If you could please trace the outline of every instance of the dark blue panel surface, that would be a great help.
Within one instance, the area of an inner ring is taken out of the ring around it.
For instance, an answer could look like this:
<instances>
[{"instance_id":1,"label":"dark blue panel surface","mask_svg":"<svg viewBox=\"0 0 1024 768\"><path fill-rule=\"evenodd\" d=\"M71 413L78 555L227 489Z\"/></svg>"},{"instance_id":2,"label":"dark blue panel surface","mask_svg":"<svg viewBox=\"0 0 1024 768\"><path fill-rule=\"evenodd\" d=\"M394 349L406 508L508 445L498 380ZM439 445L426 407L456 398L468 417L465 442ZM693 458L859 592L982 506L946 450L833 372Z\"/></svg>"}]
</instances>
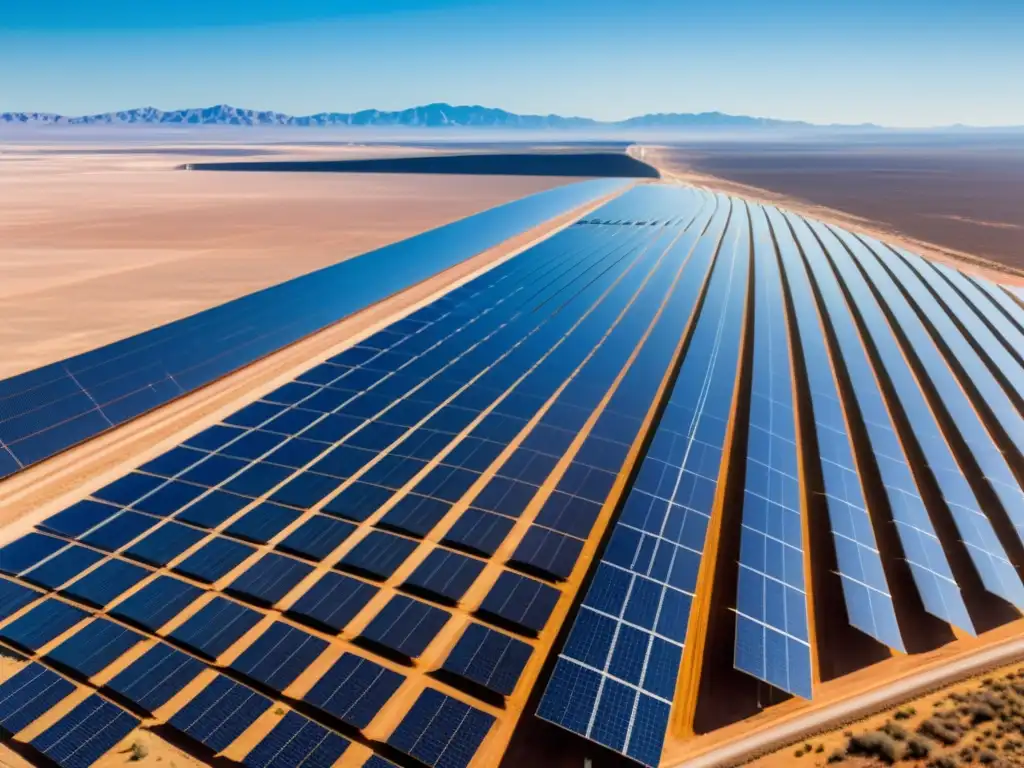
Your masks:
<instances>
[{"instance_id":1,"label":"dark blue panel surface","mask_svg":"<svg viewBox=\"0 0 1024 768\"><path fill-rule=\"evenodd\" d=\"M207 667L200 661L164 643L159 643L108 682L107 687L141 707L145 711L152 712L164 704L191 682Z\"/></svg>"},{"instance_id":2,"label":"dark blue panel surface","mask_svg":"<svg viewBox=\"0 0 1024 768\"><path fill-rule=\"evenodd\" d=\"M219 674L214 680L171 718L169 724L179 731L217 752L224 750L264 712L272 705L270 700L246 687Z\"/></svg>"},{"instance_id":3,"label":"dark blue panel surface","mask_svg":"<svg viewBox=\"0 0 1024 768\"><path fill-rule=\"evenodd\" d=\"M383 580L389 577L417 547L417 542L380 531L371 531L368 535L357 543L342 559L336 566L373 578Z\"/></svg>"},{"instance_id":4,"label":"dark blue panel surface","mask_svg":"<svg viewBox=\"0 0 1024 768\"><path fill-rule=\"evenodd\" d=\"M328 571L294 603L288 612L306 623L337 632L341 632L348 623L369 601L377 591L377 587L349 576Z\"/></svg>"},{"instance_id":5,"label":"dark blue panel surface","mask_svg":"<svg viewBox=\"0 0 1024 768\"><path fill-rule=\"evenodd\" d=\"M298 510L269 502L265 502L247 512L224 531L228 534L257 543L266 543L299 517Z\"/></svg>"},{"instance_id":6,"label":"dark blue panel surface","mask_svg":"<svg viewBox=\"0 0 1024 768\"><path fill-rule=\"evenodd\" d=\"M443 664L443 669L504 696L511 695L532 652L530 645L513 637L476 623L470 623Z\"/></svg>"},{"instance_id":7,"label":"dark blue panel surface","mask_svg":"<svg viewBox=\"0 0 1024 768\"><path fill-rule=\"evenodd\" d=\"M225 651L244 634L263 618L263 614L222 597L217 596L170 634L170 637L208 658L215 659Z\"/></svg>"},{"instance_id":8,"label":"dark blue panel surface","mask_svg":"<svg viewBox=\"0 0 1024 768\"><path fill-rule=\"evenodd\" d=\"M7 618L37 598L41 597L41 593L6 579L0 579L0 621Z\"/></svg>"},{"instance_id":9,"label":"dark blue panel surface","mask_svg":"<svg viewBox=\"0 0 1024 768\"><path fill-rule=\"evenodd\" d=\"M289 712L249 753L242 762L250 768L330 768L341 756L349 744L347 740L295 712Z\"/></svg>"},{"instance_id":10,"label":"dark blue panel surface","mask_svg":"<svg viewBox=\"0 0 1024 768\"><path fill-rule=\"evenodd\" d=\"M395 595L379 612L361 633L361 638L388 649L404 657L413 658L419 656L448 620L451 615L445 611L401 595Z\"/></svg>"},{"instance_id":11,"label":"dark blue panel surface","mask_svg":"<svg viewBox=\"0 0 1024 768\"><path fill-rule=\"evenodd\" d=\"M61 591L79 601L98 607L103 607L148 576L151 572L141 566L111 558L83 577L76 580Z\"/></svg>"},{"instance_id":12,"label":"dark blue panel surface","mask_svg":"<svg viewBox=\"0 0 1024 768\"><path fill-rule=\"evenodd\" d=\"M514 525L514 521L507 517L471 507L464 512L445 536L444 542L474 553L488 556L492 555L505 539Z\"/></svg>"},{"instance_id":13,"label":"dark blue panel surface","mask_svg":"<svg viewBox=\"0 0 1024 768\"><path fill-rule=\"evenodd\" d=\"M558 599L560 593L550 586L529 578L505 571L500 576L482 603L479 610L481 615L495 619L535 635L544 627Z\"/></svg>"},{"instance_id":14,"label":"dark blue panel surface","mask_svg":"<svg viewBox=\"0 0 1024 768\"><path fill-rule=\"evenodd\" d=\"M419 591L445 602L455 603L461 598L473 583L484 567L484 562L473 558L440 548L436 548L430 552L424 560L410 576L404 585L408 589Z\"/></svg>"},{"instance_id":15,"label":"dark blue panel surface","mask_svg":"<svg viewBox=\"0 0 1024 768\"><path fill-rule=\"evenodd\" d=\"M44 559L49 557L68 544L64 540L34 532L30 532L24 536L0 548L0 572L16 575L35 565Z\"/></svg>"},{"instance_id":16,"label":"dark blue panel surface","mask_svg":"<svg viewBox=\"0 0 1024 768\"><path fill-rule=\"evenodd\" d=\"M43 646L68 630L88 616L85 611L55 599L47 599L7 625L0 630L0 637L22 648L37 651Z\"/></svg>"},{"instance_id":17,"label":"dark blue panel surface","mask_svg":"<svg viewBox=\"0 0 1024 768\"><path fill-rule=\"evenodd\" d=\"M157 566L163 566L203 539L207 533L176 522L168 522L155 530L126 550L126 556Z\"/></svg>"},{"instance_id":18,"label":"dark blue panel surface","mask_svg":"<svg viewBox=\"0 0 1024 768\"><path fill-rule=\"evenodd\" d=\"M123 512L81 538L83 543L108 551L114 551L143 534L159 522L157 518L127 510Z\"/></svg>"},{"instance_id":19,"label":"dark blue panel surface","mask_svg":"<svg viewBox=\"0 0 1024 768\"><path fill-rule=\"evenodd\" d=\"M173 568L178 572L204 582L214 582L227 574L257 550L249 546L223 537L215 537Z\"/></svg>"},{"instance_id":20,"label":"dark blue panel surface","mask_svg":"<svg viewBox=\"0 0 1024 768\"><path fill-rule=\"evenodd\" d=\"M276 691L282 691L302 673L327 647L326 641L281 622L275 622L258 638L231 664L231 668Z\"/></svg>"},{"instance_id":21,"label":"dark blue panel surface","mask_svg":"<svg viewBox=\"0 0 1024 768\"><path fill-rule=\"evenodd\" d=\"M226 587L226 591L261 605L272 605L285 596L303 579L312 571L312 567L305 563L287 556L270 553L263 556L250 566Z\"/></svg>"},{"instance_id":22,"label":"dark blue panel surface","mask_svg":"<svg viewBox=\"0 0 1024 768\"><path fill-rule=\"evenodd\" d=\"M314 514L293 531L276 546L280 550L302 556L318 562L328 557L356 528L352 524L323 515Z\"/></svg>"},{"instance_id":23,"label":"dark blue panel surface","mask_svg":"<svg viewBox=\"0 0 1024 768\"><path fill-rule=\"evenodd\" d=\"M199 588L175 578L161 575L112 609L110 614L151 631L158 629L200 597L204 592Z\"/></svg>"},{"instance_id":24,"label":"dark blue panel surface","mask_svg":"<svg viewBox=\"0 0 1024 768\"><path fill-rule=\"evenodd\" d=\"M103 554L81 546L74 545L67 548L20 575L22 579L53 589L77 576L83 571L103 558Z\"/></svg>"},{"instance_id":25,"label":"dark blue panel surface","mask_svg":"<svg viewBox=\"0 0 1024 768\"><path fill-rule=\"evenodd\" d=\"M106 619L96 618L47 654L48 658L87 677L94 675L106 667L143 639L142 635Z\"/></svg>"},{"instance_id":26,"label":"dark blue panel surface","mask_svg":"<svg viewBox=\"0 0 1024 768\"><path fill-rule=\"evenodd\" d=\"M467 768L494 721L494 717L432 689L425 689L409 712L388 739L388 744L415 758L422 763L439 768Z\"/></svg>"},{"instance_id":27,"label":"dark blue panel surface","mask_svg":"<svg viewBox=\"0 0 1024 768\"><path fill-rule=\"evenodd\" d=\"M0 733L9 736L16 734L30 724L56 704L68 696L76 688L73 684L38 663L31 663L0 685Z\"/></svg>"},{"instance_id":28,"label":"dark blue panel surface","mask_svg":"<svg viewBox=\"0 0 1024 768\"><path fill-rule=\"evenodd\" d=\"M97 695L93 694L50 727L30 742L32 746L62 768L88 768L139 725L139 720L120 708Z\"/></svg>"},{"instance_id":29,"label":"dark blue panel surface","mask_svg":"<svg viewBox=\"0 0 1024 768\"><path fill-rule=\"evenodd\" d=\"M74 538L79 536L109 519L119 511L118 507L92 500L83 500L41 522L38 527L44 530Z\"/></svg>"},{"instance_id":30,"label":"dark blue panel surface","mask_svg":"<svg viewBox=\"0 0 1024 768\"><path fill-rule=\"evenodd\" d=\"M404 679L402 675L354 654L345 653L302 699L308 703L350 725L364 729L399 687Z\"/></svg>"}]
</instances>

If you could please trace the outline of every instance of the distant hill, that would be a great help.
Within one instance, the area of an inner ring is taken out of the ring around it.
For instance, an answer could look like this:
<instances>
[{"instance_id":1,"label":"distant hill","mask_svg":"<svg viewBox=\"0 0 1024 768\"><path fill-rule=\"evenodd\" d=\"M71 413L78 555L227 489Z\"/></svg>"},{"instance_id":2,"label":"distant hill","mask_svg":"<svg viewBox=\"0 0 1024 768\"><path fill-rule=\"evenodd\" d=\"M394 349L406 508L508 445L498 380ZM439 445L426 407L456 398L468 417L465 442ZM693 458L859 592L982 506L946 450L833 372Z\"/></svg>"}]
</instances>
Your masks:
<instances>
[{"instance_id":1,"label":"distant hill","mask_svg":"<svg viewBox=\"0 0 1024 768\"><path fill-rule=\"evenodd\" d=\"M47 113L15 112L0 113L0 123L17 124L107 125L128 124L173 125L296 126L346 126L426 128L491 128L540 130L593 128L616 129L729 129L738 130L765 129L811 129L825 127L803 122L731 115L715 112L695 114L685 113L649 114L615 122L604 122L586 118L555 115L523 115L481 106L454 106L443 102L396 111L365 110L352 113L327 112L304 116L293 116L278 112L239 108L227 105L166 111L150 107L76 117Z\"/></svg>"}]
</instances>

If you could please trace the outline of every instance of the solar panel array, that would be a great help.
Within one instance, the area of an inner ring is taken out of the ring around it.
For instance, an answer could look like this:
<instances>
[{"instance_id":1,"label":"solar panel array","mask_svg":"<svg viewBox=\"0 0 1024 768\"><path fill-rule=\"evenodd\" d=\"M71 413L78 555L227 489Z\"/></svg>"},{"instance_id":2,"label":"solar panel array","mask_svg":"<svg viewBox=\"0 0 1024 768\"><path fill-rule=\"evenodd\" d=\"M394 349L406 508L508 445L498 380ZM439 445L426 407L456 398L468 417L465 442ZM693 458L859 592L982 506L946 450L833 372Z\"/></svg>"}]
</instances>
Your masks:
<instances>
[{"instance_id":1,"label":"solar panel array","mask_svg":"<svg viewBox=\"0 0 1024 768\"><path fill-rule=\"evenodd\" d=\"M770 688L810 698L817 686L811 588L818 553L806 537L808 518L821 509L829 532L836 579L850 626L900 651L905 631L888 585L906 571L925 611L970 632L974 621L950 563L969 563L988 592L1018 607L1024 597L1013 559L1020 546L1022 357L1023 310L1007 290L882 244L774 209L687 187L636 187L573 225L311 369L38 524L36 530L0 548L0 644L27 656L28 663L0 686L0 730L60 765L88 765L130 736L143 718L155 718L204 755L218 754L249 766L443 766L494 765L551 653L551 670L536 715L648 766L658 765L674 711L684 718L698 692L715 575L729 569L738 586L728 595L733 665ZM879 524L893 524L898 554L881 547ZM725 563L722 546L735 533L737 561ZM722 515L728 494L739 501L735 515ZM57 707L45 728L27 728Z\"/></svg>"}]
</instances>

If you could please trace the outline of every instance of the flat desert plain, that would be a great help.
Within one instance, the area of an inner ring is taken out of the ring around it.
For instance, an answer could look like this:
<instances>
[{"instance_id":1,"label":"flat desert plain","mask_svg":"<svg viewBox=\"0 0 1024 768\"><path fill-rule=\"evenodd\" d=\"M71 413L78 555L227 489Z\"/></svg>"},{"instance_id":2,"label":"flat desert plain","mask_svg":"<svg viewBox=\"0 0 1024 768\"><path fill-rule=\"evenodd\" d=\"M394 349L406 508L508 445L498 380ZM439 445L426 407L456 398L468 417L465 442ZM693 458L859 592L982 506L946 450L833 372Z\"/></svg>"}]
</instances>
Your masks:
<instances>
[{"instance_id":1,"label":"flat desert plain","mask_svg":"<svg viewBox=\"0 0 1024 768\"><path fill-rule=\"evenodd\" d=\"M268 144L128 146L113 141L84 143L4 142L0 136L0 361L1 378L76 354L534 192L573 181L532 177L485 177L184 172L176 167L214 157L271 156L287 159L370 156L411 150L398 148Z\"/></svg>"},{"instance_id":2,"label":"flat desert plain","mask_svg":"<svg viewBox=\"0 0 1024 768\"><path fill-rule=\"evenodd\" d=\"M642 157L668 176L767 201L904 245L912 250L1000 276L1009 272L1012 281L1024 285L1024 133L1002 134L918 134L856 135L840 137L681 142L646 148Z\"/></svg>"}]
</instances>

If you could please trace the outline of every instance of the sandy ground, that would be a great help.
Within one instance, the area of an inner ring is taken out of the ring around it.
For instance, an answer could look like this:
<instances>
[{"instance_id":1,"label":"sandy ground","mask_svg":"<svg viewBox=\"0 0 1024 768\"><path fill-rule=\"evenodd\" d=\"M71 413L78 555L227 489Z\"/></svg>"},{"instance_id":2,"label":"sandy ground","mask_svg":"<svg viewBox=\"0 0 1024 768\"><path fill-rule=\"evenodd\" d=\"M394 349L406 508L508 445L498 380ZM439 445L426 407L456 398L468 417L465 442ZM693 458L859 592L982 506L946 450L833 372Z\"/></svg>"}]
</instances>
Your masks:
<instances>
[{"instance_id":1,"label":"sandy ground","mask_svg":"<svg viewBox=\"0 0 1024 768\"><path fill-rule=\"evenodd\" d=\"M658 168L664 177L776 205L877 238L1005 284L1024 286L1024 221L987 221L971 211L981 202L998 200L1004 205L1003 187L1011 187L997 179L987 179L977 170L968 180L969 188L957 187L957 176L932 182L910 176L879 175L869 159L830 169L823 159L822 173L811 175L799 173L804 165L794 160L787 164L786 155L776 156L769 167L762 167L761 147L746 144L727 148L703 147L691 148L652 146L631 148L630 152ZM1024 171L1013 187L1019 201L1013 211L1019 216L1020 189L1024 189ZM941 198L927 192L928 188L942 189L946 195ZM751 170L742 165L743 160L751 160ZM918 168L918 175L925 176L925 171ZM1013 161L1011 170L1021 163Z\"/></svg>"},{"instance_id":2,"label":"sandy ground","mask_svg":"<svg viewBox=\"0 0 1024 768\"><path fill-rule=\"evenodd\" d=\"M76 354L474 213L571 180L534 178L192 173L172 170L179 164L205 157L197 153L220 149L184 147L106 154L103 146L56 147L0 144L0 367L1 378ZM388 148L284 147L230 147L232 151L272 152L279 157L360 156L400 151Z\"/></svg>"}]
</instances>

